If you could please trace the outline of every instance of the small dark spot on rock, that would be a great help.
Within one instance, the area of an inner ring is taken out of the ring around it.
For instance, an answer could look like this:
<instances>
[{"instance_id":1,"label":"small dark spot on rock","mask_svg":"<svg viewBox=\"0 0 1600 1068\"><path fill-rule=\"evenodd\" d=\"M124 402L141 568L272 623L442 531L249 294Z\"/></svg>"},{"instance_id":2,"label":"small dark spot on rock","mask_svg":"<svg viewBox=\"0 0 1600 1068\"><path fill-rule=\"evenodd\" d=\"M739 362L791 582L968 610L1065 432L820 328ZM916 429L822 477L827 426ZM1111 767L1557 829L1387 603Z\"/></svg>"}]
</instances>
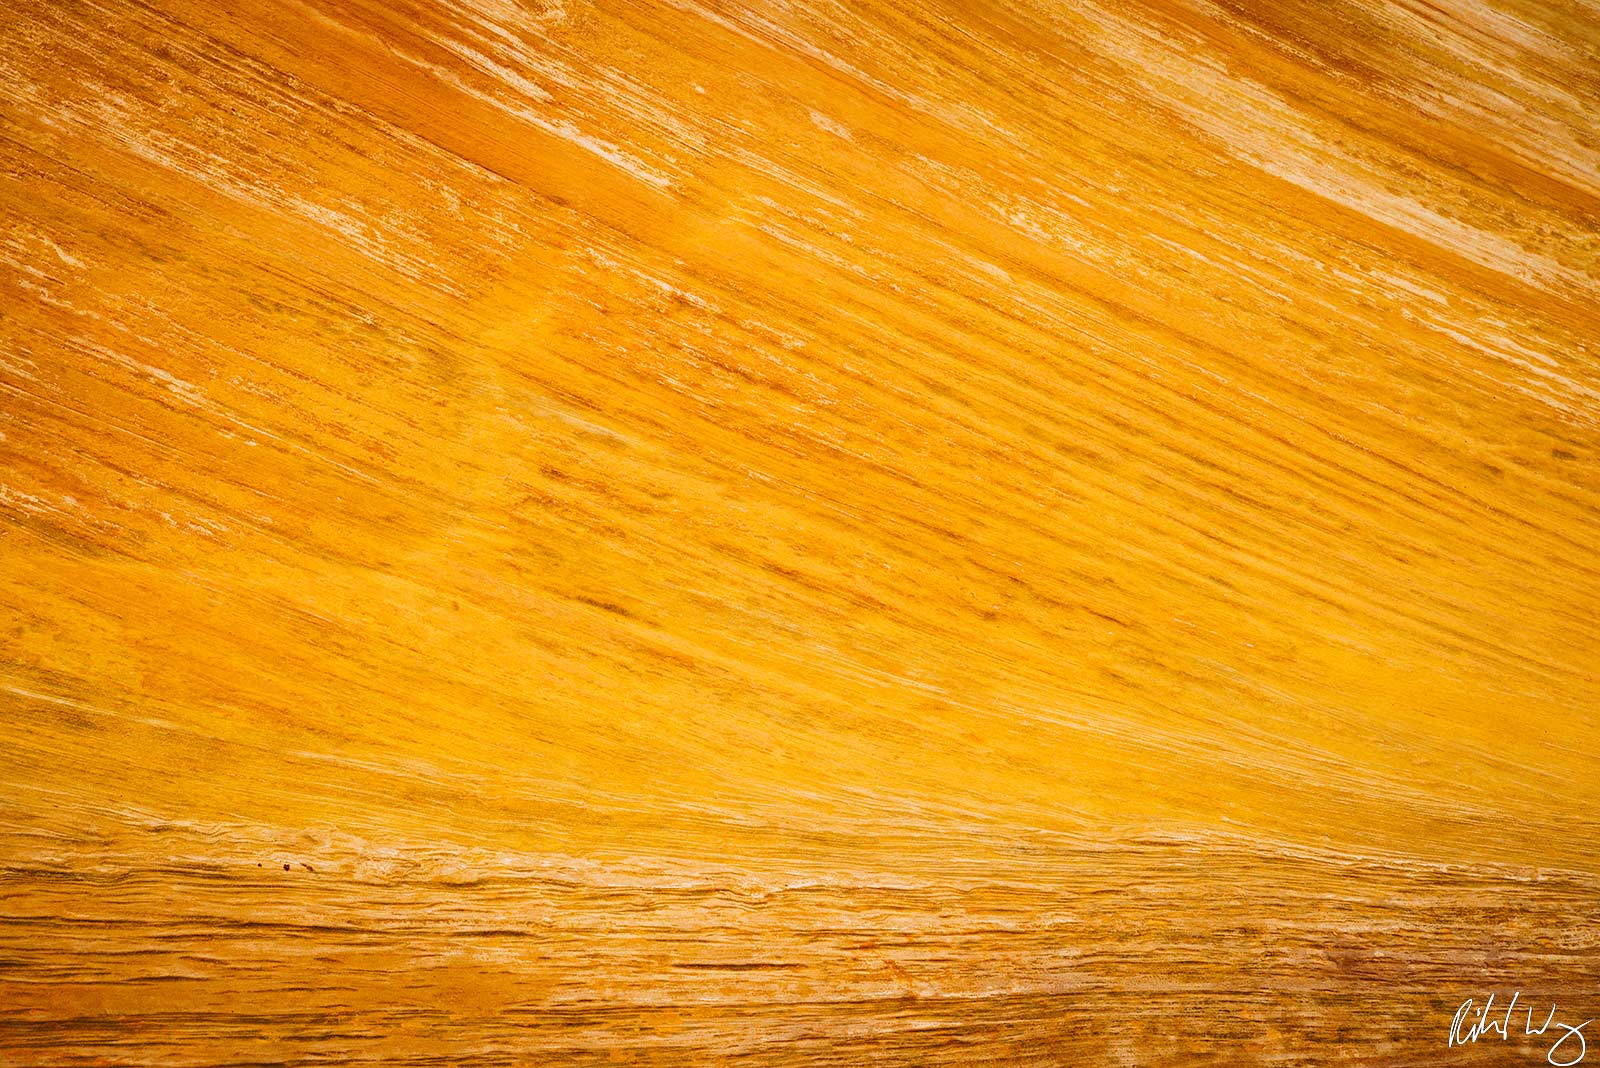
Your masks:
<instances>
[{"instance_id":1,"label":"small dark spot on rock","mask_svg":"<svg viewBox=\"0 0 1600 1068\"><path fill-rule=\"evenodd\" d=\"M1571 461L1577 459L1576 454L1564 449L1558 448L1554 448L1551 452L1552 458L1563 461Z\"/></svg>"},{"instance_id":2,"label":"small dark spot on rock","mask_svg":"<svg viewBox=\"0 0 1600 1068\"><path fill-rule=\"evenodd\" d=\"M283 871L289 871L291 867L289 863L283 863Z\"/></svg>"}]
</instances>

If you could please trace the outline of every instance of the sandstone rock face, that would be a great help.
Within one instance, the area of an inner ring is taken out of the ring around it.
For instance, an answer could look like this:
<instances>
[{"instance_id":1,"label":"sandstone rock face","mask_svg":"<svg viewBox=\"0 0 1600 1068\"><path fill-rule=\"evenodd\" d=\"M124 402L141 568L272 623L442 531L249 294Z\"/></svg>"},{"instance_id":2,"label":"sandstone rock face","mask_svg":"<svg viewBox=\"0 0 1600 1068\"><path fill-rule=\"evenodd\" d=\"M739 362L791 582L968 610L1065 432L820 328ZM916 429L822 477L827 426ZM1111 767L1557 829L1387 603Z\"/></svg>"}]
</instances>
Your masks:
<instances>
[{"instance_id":1,"label":"sandstone rock face","mask_svg":"<svg viewBox=\"0 0 1600 1068\"><path fill-rule=\"evenodd\" d=\"M0 21L0 1064L1452 1065L1569 1063L1600 1013L1600 760L1600 11L1588 0L930 0L601 0L21 0ZM1508 1036L1471 1028L1510 1006Z\"/></svg>"}]
</instances>

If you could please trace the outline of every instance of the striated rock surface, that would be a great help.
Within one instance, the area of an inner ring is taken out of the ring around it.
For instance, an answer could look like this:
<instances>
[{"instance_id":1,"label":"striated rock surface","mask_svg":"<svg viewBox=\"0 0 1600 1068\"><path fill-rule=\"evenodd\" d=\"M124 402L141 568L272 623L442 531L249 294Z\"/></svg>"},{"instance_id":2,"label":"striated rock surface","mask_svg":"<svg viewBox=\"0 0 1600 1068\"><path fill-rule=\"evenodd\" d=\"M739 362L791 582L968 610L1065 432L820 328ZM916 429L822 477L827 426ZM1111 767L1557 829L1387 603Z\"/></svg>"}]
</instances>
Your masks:
<instances>
[{"instance_id":1,"label":"striated rock surface","mask_svg":"<svg viewBox=\"0 0 1600 1068\"><path fill-rule=\"evenodd\" d=\"M1600 9L1591 0L978 2L444 0L22 0L0 18L0 1064L1476 1065L1544 1064L1558 1032L1524 1035L1523 1008L1575 1025L1600 1014L1600 709ZM1509 1039L1446 1046L1458 1005L1521 992Z\"/></svg>"}]
</instances>

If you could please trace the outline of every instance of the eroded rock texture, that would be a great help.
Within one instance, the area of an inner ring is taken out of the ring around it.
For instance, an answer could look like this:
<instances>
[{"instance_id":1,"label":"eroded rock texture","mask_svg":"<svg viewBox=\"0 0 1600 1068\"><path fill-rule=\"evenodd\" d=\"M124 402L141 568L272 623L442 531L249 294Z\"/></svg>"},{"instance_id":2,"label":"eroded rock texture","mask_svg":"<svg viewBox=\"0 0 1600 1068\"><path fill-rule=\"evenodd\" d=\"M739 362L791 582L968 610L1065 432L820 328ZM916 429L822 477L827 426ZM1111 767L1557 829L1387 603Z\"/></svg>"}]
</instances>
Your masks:
<instances>
[{"instance_id":1,"label":"eroded rock texture","mask_svg":"<svg viewBox=\"0 0 1600 1068\"><path fill-rule=\"evenodd\" d=\"M1600 10L1589 0L893 0L601 0L22 0L0 14L0 1053L4 1064L1475 1065L1544 1063L1556 1032L1446 1047L1456 1006L1492 993L1574 1025L1600 1013L1600 760Z\"/></svg>"}]
</instances>

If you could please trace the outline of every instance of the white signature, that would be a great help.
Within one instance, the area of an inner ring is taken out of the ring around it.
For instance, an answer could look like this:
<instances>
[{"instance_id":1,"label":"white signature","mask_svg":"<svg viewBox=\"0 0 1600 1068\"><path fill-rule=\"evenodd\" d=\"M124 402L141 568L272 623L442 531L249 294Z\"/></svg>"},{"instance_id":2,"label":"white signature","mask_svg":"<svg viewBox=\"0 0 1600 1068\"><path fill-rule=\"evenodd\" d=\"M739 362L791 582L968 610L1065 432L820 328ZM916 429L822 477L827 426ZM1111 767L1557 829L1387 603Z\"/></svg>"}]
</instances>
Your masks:
<instances>
[{"instance_id":1,"label":"white signature","mask_svg":"<svg viewBox=\"0 0 1600 1068\"><path fill-rule=\"evenodd\" d=\"M1520 995L1518 991L1513 996L1502 1018L1489 1019L1495 1000L1493 993L1477 1010L1475 1022L1467 1023L1474 1013L1474 999L1467 999L1457 1010L1450 1029L1448 1045L1452 1047L1476 1042L1485 1035L1496 1034L1504 1041L1510 1038L1512 1019ZM1543 1025L1535 1029L1533 1025L1534 1009L1527 1008L1522 1034L1529 1036L1543 1035L1553 1026L1562 1032L1547 1053L1547 1063L1562 1068L1579 1064L1587 1053L1587 1046L1582 1031L1593 1019L1576 1026L1553 1020L1556 1006L1552 1004ZM1576 1040L1576 1055L1568 1059L1557 1060L1557 1051Z\"/></svg>"}]
</instances>

